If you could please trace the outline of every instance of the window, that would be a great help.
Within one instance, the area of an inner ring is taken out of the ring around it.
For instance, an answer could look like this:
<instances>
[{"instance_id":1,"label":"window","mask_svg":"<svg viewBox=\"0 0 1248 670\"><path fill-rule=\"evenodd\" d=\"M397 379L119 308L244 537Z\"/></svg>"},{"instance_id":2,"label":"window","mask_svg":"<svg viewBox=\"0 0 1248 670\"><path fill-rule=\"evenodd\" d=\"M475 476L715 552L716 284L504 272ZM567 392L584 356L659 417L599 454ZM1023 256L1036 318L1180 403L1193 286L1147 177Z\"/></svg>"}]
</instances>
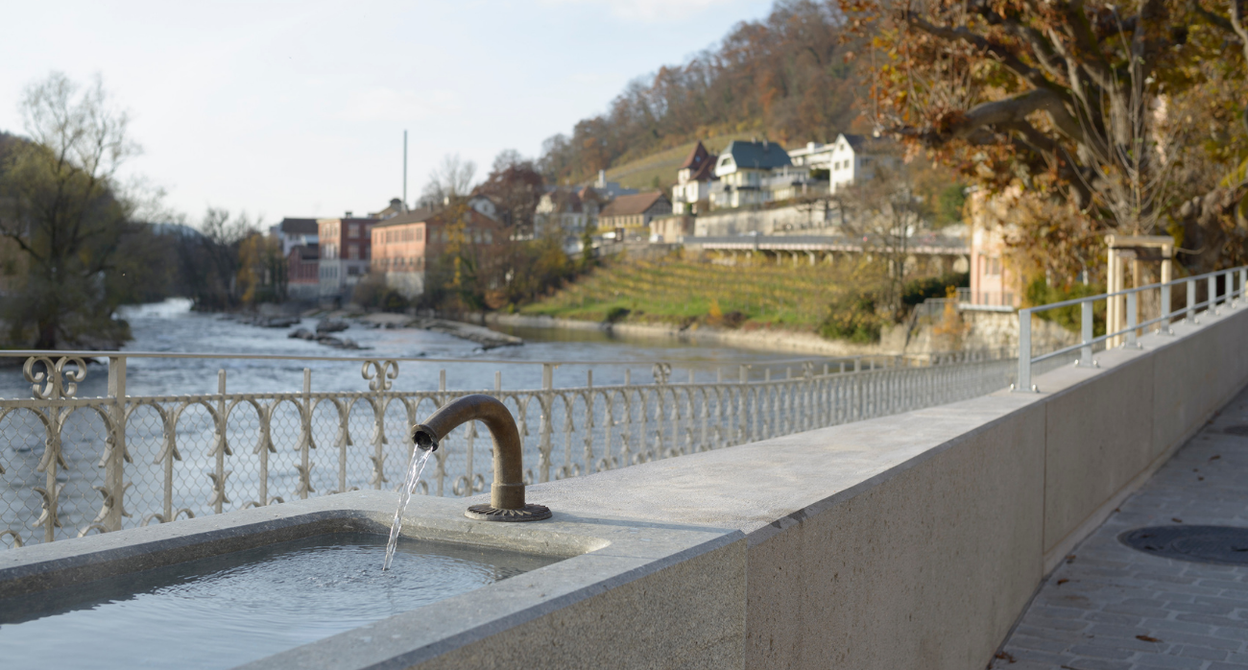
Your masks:
<instances>
[{"instance_id":1,"label":"window","mask_svg":"<svg viewBox=\"0 0 1248 670\"><path fill-rule=\"evenodd\" d=\"M348 258L351 260L360 260L359 246L355 244L349 244L348 247Z\"/></svg>"},{"instance_id":2,"label":"window","mask_svg":"<svg viewBox=\"0 0 1248 670\"><path fill-rule=\"evenodd\" d=\"M359 224L349 224L348 229L348 237L359 237Z\"/></svg>"},{"instance_id":3,"label":"window","mask_svg":"<svg viewBox=\"0 0 1248 670\"><path fill-rule=\"evenodd\" d=\"M416 241L423 241L424 237L424 227L419 225L416 229Z\"/></svg>"}]
</instances>

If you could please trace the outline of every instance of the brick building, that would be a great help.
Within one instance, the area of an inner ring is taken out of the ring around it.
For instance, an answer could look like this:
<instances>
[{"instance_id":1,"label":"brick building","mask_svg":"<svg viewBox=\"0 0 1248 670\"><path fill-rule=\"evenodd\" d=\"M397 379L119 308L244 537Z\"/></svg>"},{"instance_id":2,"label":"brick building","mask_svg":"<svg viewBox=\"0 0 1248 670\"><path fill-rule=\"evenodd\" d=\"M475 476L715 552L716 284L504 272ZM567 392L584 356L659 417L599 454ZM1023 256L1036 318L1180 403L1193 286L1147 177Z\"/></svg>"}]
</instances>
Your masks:
<instances>
[{"instance_id":1,"label":"brick building","mask_svg":"<svg viewBox=\"0 0 1248 670\"><path fill-rule=\"evenodd\" d=\"M498 221L472 208L465 209L461 215L453 210L434 211L423 208L394 217L371 228L371 243L372 255L370 266L372 272L384 275L386 285L409 299L420 295L425 292L427 272L430 266L443 252L456 235L463 235L459 242L488 256L490 248L506 239L506 233ZM456 223L463 223L462 229L457 228Z\"/></svg>"},{"instance_id":2,"label":"brick building","mask_svg":"<svg viewBox=\"0 0 1248 670\"><path fill-rule=\"evenodd\" d=\"M321 299L349 299L351 290L368 271L371 254L371 229L380 220L373 218L354 218L349 211L344 218L318 219L319 259L318 273Z\"/></svg>"}]
</instances>

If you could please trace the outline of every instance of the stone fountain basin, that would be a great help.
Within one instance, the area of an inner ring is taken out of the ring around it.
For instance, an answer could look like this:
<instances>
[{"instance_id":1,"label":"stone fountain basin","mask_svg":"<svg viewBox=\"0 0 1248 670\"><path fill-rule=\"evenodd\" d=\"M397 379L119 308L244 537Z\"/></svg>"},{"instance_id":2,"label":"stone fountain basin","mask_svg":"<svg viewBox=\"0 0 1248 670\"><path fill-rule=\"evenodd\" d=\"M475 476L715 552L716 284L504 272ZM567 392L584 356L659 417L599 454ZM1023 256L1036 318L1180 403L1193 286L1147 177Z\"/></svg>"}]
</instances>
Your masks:
<instances>
[{"instance_id":1,"label":"stone fountain basin","mask_svg":"<svg viewBox=\"0 0 1248 670\"><path fill-rule=\"evenodd\" d=\"M463 500L430 497L414 497L403 525L404 538L561 558L552 564L404 613L249 663L246 668L318 667L343 669L437 667L456 657L478 658L496 653L500 644L515 649L517 633L539 654L543 644L559 645L560 633L546 625L576 609L578 619L594 609L608 607L601 596L614 588L681 578L669 568L691 561L723 563L733 575L744 552L744 538L739 532L558 513L547 522L501 523L465 519ZM332 533L369 533L385 538L398 500L394 492L362 491L341 494L0 552L0 599L43 591L278 543ZM621 617L618 606L601 613L604 622ZM524 631L537 627L549 640ZM730 615L725 624L730 628L739 623ZM732 580L728 590L740 590Z\"/></svg>"}]
</instances>

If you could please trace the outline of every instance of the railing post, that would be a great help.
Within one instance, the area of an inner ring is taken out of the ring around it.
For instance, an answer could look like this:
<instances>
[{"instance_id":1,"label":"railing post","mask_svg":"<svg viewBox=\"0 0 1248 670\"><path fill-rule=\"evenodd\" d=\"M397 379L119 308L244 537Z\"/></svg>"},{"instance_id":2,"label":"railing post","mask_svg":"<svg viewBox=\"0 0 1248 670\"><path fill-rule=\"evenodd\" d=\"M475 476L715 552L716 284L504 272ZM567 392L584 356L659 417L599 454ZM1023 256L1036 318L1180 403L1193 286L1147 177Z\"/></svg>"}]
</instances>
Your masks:
<instances>
[{"instance_id":1,"label":"railing post","mask_svg":"<svg viewBox=\"0 0 1248 670\"><path fill-rule=\"evenodd\" d=\"M1206 309L1207 313L1211 315L1216 313L1214 310L1216 303L1217 286L1216 281L1216 274L1211 274L1207 280L1207 294Z\"/></svg>"},{"instance_id":2,"label":"railing post","mask_svg":"<svg viewBox=\"0 0 1248 670\"><path fill-rule=\"evenodd\" d=\"M1137 337L1136 329L1138 322L1138 293L1133 291L1127 295L1126 320L1128 328L1123 348L1139 348Z\"/></svg>"},{"instance_id":3,"label":"railing post","mask_svg":"<svg viewBox=\"0 0 1248 670\"><path fill-rule=\"evenodd\" d=\"M553 423L553 372L557 364L543 363L542 376L542 392L539 406L541 413L541 419L539 429L539 474L541 483L550 481Z\"/></svg>"},{"instance_id":4,"label":"railing post","mask_svg":"<svg viewBox=\"0 0 1248 670\"><path fill-rule=\"evenodd\" d=\"M1159 334L1164 334L1168 335L1173 334L1170 324L1171 306L1171 283L1166 283L1161 286L1160 293L1160 310L1162 319L1158 324L1156 331Z\"/></svg>"},{"instance_id":5,"label":"railing post","mask_svg":"<svg viewBox=\"0 0 1248 670\"><path fill-rule=\"evenodd\" d=\"M1186 281L1186 298L1185 321L1191 322L1195 322L1196 285L1195 280L1189 278Z\"/></svg>"},{"instance_id":6,"label":"railing post","mask_svg":"<svg viewBox=\"0 0 1248 670\"><path fill-rule=\"evenodd\" d=\"M744 443L748 440L749 432L748 415L747 411L748 399L746 396L749 391L748 381L749 369L749 365L739 365L738 411L738 444Z\"/></svg>"},{"instance_id":7,"label":"railing post","mask_svg":"<svg viewBox=\"0 0 1248 670\"><path fill-rule=\"evenodd\" d=\"M113 402L110 409L112 429L105 461L105 504L97 521L108 531L121 530L123 516L127 516L124 506L124 497L126 485L124 481L124 464L127 456L126 431L126 356L114 356L109 358L108 379L108 394Z\"/></svg>"},{"instance_id":8,"label":"railing post","mask_svg":"<svg viewBox=\"0 0 1248 670\"><path fill-rule=\"evenodd\" d=\"M1019 323L1019 337L1018 378L1014 390L1025 392L1031 390L1031 308L1019 309L1018 315Z\"/></svg>"},{"instance_id":9,"label":"railing post","mask_svg":"<svg viewBox=\"0 0 1248 670\"><path fill-rule=\"evenodd\" d=\"M1087 300L1080 304L1081 313L1080 326L1082 347L1080 351L1080 357L1077 362L1077 367L1095 367L1096 363L1093 357L1093 349L1092 340L1094 336L1093 301Z\"/></svg>"},{"instance_id":10,"label":"railing post","mask_svg":"<svg viewBox=\"0 0 1248 670\"><path fill-rule=\"evenodd\" d=\"M297 469L300 477L297 493L300 499L307 499L309 492L315 492L311 480L311 474L310 449L315 447L313 439L312 426L311 373L310 368L303 368L303 377L302 404L300 451L300 464Z\"/></svg>"},{"instance_id":11,"label":"railing post","mask_svg":"<svg viewBox=\"0 0 1248 670\"><path fill-rule=\"evenodd\" d=\"M225 369L218 369L218 392L216 401L217 411L214 452L215 466L214 472L209 475L214 484L212 505L215 513L222 513L224 503L230 502L226 494L226 480L229 474L225 470L225 458L229 453L227 429L228 425L226 393L227 385L227 374Z\"/></svg>"}]
</instances>

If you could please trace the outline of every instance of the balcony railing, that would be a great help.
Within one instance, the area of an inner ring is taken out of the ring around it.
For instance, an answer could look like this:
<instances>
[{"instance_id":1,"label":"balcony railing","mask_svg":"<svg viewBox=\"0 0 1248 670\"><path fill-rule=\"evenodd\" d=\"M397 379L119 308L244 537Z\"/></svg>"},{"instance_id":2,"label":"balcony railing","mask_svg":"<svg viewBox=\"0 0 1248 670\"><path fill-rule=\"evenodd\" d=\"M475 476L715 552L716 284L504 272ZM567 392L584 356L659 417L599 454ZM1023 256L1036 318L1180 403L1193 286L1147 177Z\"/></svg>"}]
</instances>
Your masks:
<instances>
[{"instance_id":1,"label":"balcony railing","mask_svg":"<svg viewBox=\"0 0 1248 670\"><path fill-rule=\"evenodd\" d=\"M411 453L410 426L453 398L479 389L449 390L443 368L437 390L404 392L393 387L401 367L479 364L484 361L220 355L30 351L0 353L25 358L23 373L34 389L32 398L0 400L0 538L9 546L53 540L364 488L386 489L398 486ZM974 397L1008 386L1017 367L1013 360L958 353L932 356L802 360L717 371L713 382L656 362L649 379L637 383L626 369L623 384L595 385L591 368L583 386L556 388L553 383L555 367L586 362L541 363L543 386L528 390L502 390L500 372L490 393L506 403L517 419L524 445L527 482L546 482ZM313 392L312 370L304 367L302 388L276 394L228 390L226 370L217 372L217 393L135 397L127 394L127 361L142 358L255 359L287 365L292 361L336 361L362 365L360 392ZM492 477L489 436L472 424L454 431L417 487L417 493L463 496L484 492ZM78 385L97 370L86 359L108 359L106 397L77 397Z\"/></svg>"}]
</instances>

